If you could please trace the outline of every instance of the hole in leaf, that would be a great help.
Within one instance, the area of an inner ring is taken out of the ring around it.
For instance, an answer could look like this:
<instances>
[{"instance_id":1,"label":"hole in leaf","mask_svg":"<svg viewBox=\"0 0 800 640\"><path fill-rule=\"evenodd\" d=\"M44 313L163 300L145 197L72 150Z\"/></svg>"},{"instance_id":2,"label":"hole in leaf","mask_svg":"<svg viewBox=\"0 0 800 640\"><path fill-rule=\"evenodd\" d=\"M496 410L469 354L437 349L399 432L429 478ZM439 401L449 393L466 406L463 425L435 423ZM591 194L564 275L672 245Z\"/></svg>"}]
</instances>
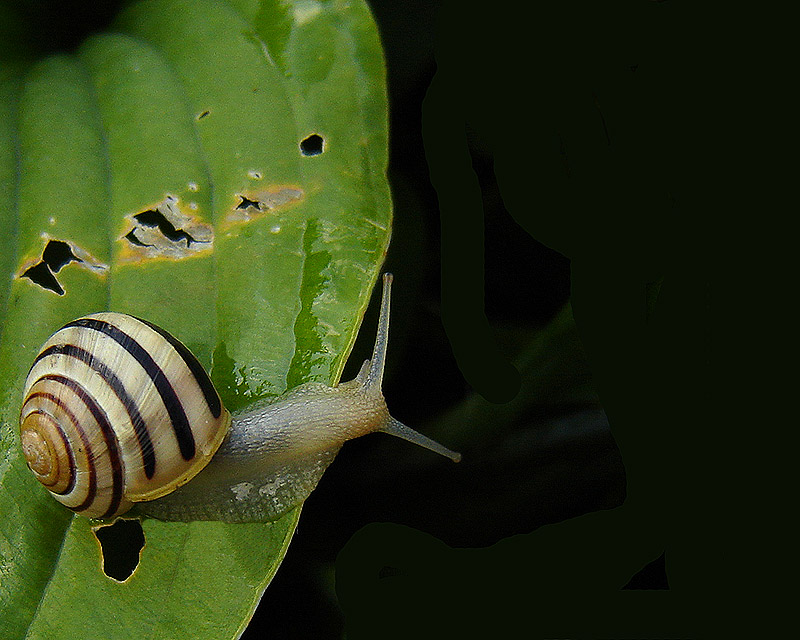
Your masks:
<instances>
[{"instance_id":1,"label":"hole in leaf","mask_svg":"<svg viewBox=\"0 0 800 640\"><path fill-rule=\"evenodd\" d=\"M177 229L160 211L154 210L148 210L133 216L136 222L145 227L157 228L166 238L173 242L177 242L181 240L186 240L187 247L196 241L192 236L182 229ZM130 232L125 237L134 242L130 237ZM142 244L137 237L136 242Z\"/></svg>"},{"instance_id":2,"label":"hole in leaf","mask_svg":"<svg viewBox=\"0 0 800 640\"><path fill-rule=\"evenodd\" d=\"M236 206L236 209L241 210L246 209L251 207L260 210L260 204L257 200L252 200L240 195L241 202Z\"/></svg>"},{"instance_id":3,"label":"hole in leaf","mask_svg":"<svg viewBox=\"0 0 800 640\"><path fill-rule=\"evenodd\" d=\"M42 261L24 271L20 276L28 278L43 288L50 290L60 295L64 295L64 290L56 279L54 274L59 272L63 267L71 262L83 262L73 252L69 244L63 241L55 240L49 240L42 253Z\"/></svg>"},{"instance_id":4,"label":"hole in leaf","mask_svg":"<svg viewBox=\"0 0 800 640\"><path fill-rule=\"evenodd\" d=\"M196 215L200 211L197 203L193 201L188 202L183 210L179 205L179 199L171 195L167 194L164 200L157 203L144 205L127 216L131 226L118 238L124 245L119 259L124 262L139 262L152 259L166 258L179 260L206 251L213 250L214 229ZM200 189L195 182L189 182L188 186L190 190Z\"/></svg>"},{"instance_id":5,"label":"hole in leaf","mask_svg":"<svg viewBox=\"0 0 800 640\"><path fill-rule=\"evenodd\" d=\"M64 295L64 290L60 285L55 277L50 270L46 263L42 261L27 269L21 276L28 278L43 288L50 290L60 295Z\"/></svg>"},{"instance_id":6,"label":"hole in leaf","mask_svg":"<svg viewBox=\"0 0 800 640\"><path fill-rule=\"evenodd\" d=\"M195 201L188 202L183 209L179 206L179 199L168 194L161 202L144 205L127 216L131 226L118 238L123 244L120 261L125 262L140 262L153 259L164 258L179 260L207 251L212 251L214 242L214 229L197 215L200 209ZM189 182L189 190L195 190L199 188L195 182Z\"/></svg>"},{"instance_id":7,"label":"hole in leaf","mask_svg":"<svg viewBox=\"0 0 800 640\"><path fill-rule=\"evenodd\" d=\"M301 200L304 196L304 192L296 186L285 186L273 185L266 189L250 191L236 194L239 202L231 207L226 220L233 222L248 222L256 219L267 213L279 213L281 209ZM276 234L280 229L280 225L273 225L271 231Z\"/></svg>"},{"instance_id":8,"label":"hole in leaf","mask_svg":"<svg viewBox=\"0 0 800 640\"><path fill-rule=\"evenodd\" d=\"M128 241L137 246L144 247L152 247L155 245L145 243L140 240L135 234L135 230L131 230L129 233L124 236Z\"/></svg>"},{"instance_id":9,"label":"hole in leaf","mask_svg":"<svg viewBox=\"0 0 800 640\"><path fill-rule=\"evenodd\" d=\"M57 240L50 240L45 247L42 256L43 260L55 274L64 266L72 261L81 262L79 258L75 256L69 244L65 242Z\"/></svg>"},{"instance_id":10,"label":"hole in leaf","mask_svg":"<svg viewBox=\"0 0 800 640\"><path fill-rule=\"evenodd\" d=\"M120 519L109 526L103 526L94 530L95 535L100 543L103 561L103 571L108 577L121 582L129 578L139 564L141 551L145 543L144 534L139 520L124 520Z\"/></svg>"},{"instance_id":11,"label":"hole in leaf","mask_svg":"<svg viewBox=\"0 0 800 640\"><path fill-rule=\"evenodd\" d=\"M300 145L301 153L305 156L315 156L321 154L324 150L324 141L322 137L316 134L312 134L301 141Z\"/></svg>"}]
</instances>

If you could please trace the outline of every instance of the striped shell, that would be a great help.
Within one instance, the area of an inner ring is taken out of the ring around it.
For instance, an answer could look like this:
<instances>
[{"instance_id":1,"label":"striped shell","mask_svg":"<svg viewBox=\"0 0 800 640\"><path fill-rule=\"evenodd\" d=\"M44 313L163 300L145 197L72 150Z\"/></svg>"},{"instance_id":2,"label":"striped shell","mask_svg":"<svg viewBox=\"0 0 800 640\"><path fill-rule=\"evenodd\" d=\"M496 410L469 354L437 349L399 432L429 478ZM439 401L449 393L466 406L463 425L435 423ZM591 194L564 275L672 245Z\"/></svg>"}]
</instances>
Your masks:
<instances>
[{"instance_id":1,"label":"striped shell","mask_svg":"<svg viewBox=\"0 0 800 640\"><path fill-rule=\"evenodd\" d=\"M165 495L191 479L208 463L228 431L230 417L202 366L184 345L160 328L127 315L109 312L91 315L68 323L47 341L36 358L26 381L20 420L20 434L24 455L35 476L62 504L88 517L108 518L127 511L134 502L149 500Z\"/></svg>"}]
</instances>

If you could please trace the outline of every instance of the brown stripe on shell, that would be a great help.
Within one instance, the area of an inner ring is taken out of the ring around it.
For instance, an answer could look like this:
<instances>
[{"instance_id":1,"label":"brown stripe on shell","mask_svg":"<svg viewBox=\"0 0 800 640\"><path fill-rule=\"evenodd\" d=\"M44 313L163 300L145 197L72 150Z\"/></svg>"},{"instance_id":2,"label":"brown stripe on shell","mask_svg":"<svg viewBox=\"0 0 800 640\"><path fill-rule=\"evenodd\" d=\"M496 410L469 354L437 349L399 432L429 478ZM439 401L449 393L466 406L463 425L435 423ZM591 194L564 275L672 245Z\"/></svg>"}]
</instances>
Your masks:
<instances>
[{"instance_id":1,"label":"brown stripe on shell","mask_svg":"<svg viewBox=\"0 0 800 640\"><path fill-rule=\"evenodd\" d=\"M65 386L75 393L84 403L100 427L109 455L112 472L112 496L110 504L106 512L98 517L105 518L115 514L119 507L122 499L123 485L123 473L121 460L115 434L103 409L99 406L86 389L76 382L60 374L48 374L39 379L51 380ZM79 506L69 507L75 511L82 511L88 509L94 501L97 489L96 470L94 465L93 456L88 439L83 429L79 427L78 431L86 450L90 476L88 496Z\"/></svg>"},{"instance_id":2,"label":"brown stripe on shell","mask_svg":"<svg viewBox=\"0 0 800 640\"><path fill-rule=\"evenodd\" d=\"M163 338L172 346L182 359L191 372L200 389L203 394L210 412L215 419L219 418L222 412L222 406L220 398L215 388L206 371L191 351L181 342L165 330L145 320L138 318L134 318L149 327Z\"/></svg>"},{"instance_id":3,"label":"brown stripe on shell","mask_svg":"<svg viewBox=\"0 0 800 640\"><path fill-rule=\"evenodd\" d=\"M51 492L57 495L67 495L73 491L76 481L76 463L72 448L67 437L58 421L51 415L39 410L34 410L25 415L29 415L35 413L46 415L53 419L53 423L63 443L68 456L69 468L70 477L67 487L61 491L55 491L49 488L59 482L56 481L48 485L46 482L42 482ZM44 398L50 401L61 409L76 429L83 435L83 432L76 417L63 400L52 393L41 391L30 394L26 399L22 409L23 414L28 403L37 398ZM87 441L82 437L85 447Z\"/></svg>"},{"instance_id":4,"label":"brown stripe on shell","mask_svg":"<svg viewBox=\"0 0 800 640\"><path fill-rule=\"evenodd\" d=\"M70 344L55 344L42 351L37 357L35 363L50 355L63 355L75 358L82 361L98 373L113 391L125 408L132 424L136 435L146 477L150 479L155 473L156 459L155 450L149 434L148 426L145 422L136 404L117 375L108 366L86 350L76 345Z\"/></svg>"},{"instance_id":5,"label":"brown stripe on shell","mask_svg":"<svg viewBox=\"0 0 800 640\"><path fill-rule=\"evenodd\" d=\"M81 318L68 324L64 328L76 327L96 331L110 337L136 360L143 369L154 385L170 417L174 433L183 459L187 461L194 459L196 451L194 435L182 403L170 380L145 348L130 335L112 323L95 318ZM169 340L160 329L157 333L175 348L176 339ZM143 324L152 328L149 324L139 320Z\"/></svg>"}]
</instances>

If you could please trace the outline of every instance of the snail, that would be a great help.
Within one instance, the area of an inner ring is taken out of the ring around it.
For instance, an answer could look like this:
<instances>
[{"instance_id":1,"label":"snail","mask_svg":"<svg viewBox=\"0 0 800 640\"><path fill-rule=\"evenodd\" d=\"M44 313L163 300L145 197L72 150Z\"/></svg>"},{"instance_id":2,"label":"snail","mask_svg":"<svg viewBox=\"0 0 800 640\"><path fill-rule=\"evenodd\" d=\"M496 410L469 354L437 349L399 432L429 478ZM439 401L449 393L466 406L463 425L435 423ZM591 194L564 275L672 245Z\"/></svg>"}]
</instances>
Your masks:
<instances>
[{"instance_id":1,"label":"snail","mask_svg":"<svg viewBox=\"0 0 800 640\"><path fill-rule=\"evenodd\" d=\"M461 456L391 417L381 391L387 344L392 276L385 273L377 336L372 355L353 380L330 387L317 382L304 383L272 401L258 402L231 417L202 366L183 344L160 327L128 315L106 311L80 318L57 330L43 345L27 376L20 418L20 442L29 469L60 503L86 517L109 519L127 512L173 521L216 520L231 522L263 522L277 519L307 497L345 441L379 430L408 440L457 461Z\"/></svg>"}]
</instances>

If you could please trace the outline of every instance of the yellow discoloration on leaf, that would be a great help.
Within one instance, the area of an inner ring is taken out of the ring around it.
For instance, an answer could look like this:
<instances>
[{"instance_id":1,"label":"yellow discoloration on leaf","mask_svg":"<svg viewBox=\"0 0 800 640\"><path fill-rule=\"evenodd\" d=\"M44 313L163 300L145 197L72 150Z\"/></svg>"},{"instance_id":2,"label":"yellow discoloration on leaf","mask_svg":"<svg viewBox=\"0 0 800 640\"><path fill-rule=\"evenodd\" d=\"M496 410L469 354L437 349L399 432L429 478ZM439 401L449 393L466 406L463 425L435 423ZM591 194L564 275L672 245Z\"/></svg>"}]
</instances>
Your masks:
<instances>
[{"instance_id":1,"label":"yellow discoloration on leaf","mask_svg":"<svg viewBox=\"0 0 800 640\"><path fill-rule=\"evenodd\" d=\"M298 185L275 185L260 189L247 190L237 194L229 208L226 217L226 223L231 224L247 223L260 218L270 213L277 213L287 207L302 201L306 195Z\"/></svg>"},{"instance_id":2,"label":"yellow discoloration on leaf","mask_svg":"<svg viewBox=\"0 0 800 640\"><path fill-rule=\"evenodd\" d=\"M90 272L103 278L105 278L110 266L100 261L87 251L80 246L72 242L67 241L71 248L74 255L81 261L77 264Z\"/></svg>"},{"instance_id":3,"label":"yellow discoloration on leaf","mask_svg":"<svg viewBox=\"0 0 800 640\"><path fill-rule=\"evenodd\" d=\"M24 273L37 264L41 261L41 255L35 256L27 255L22 258L22 261L17 272L17 277L21 277Z\"/></svg>"},{"instance_id":4,"label":"yellow discoloration on leaf","mask_svg":"<svg viewBox=\"0 0 800 640\"><path fill-rule=\"evenodd\" d=\"M194 215L198 208L197 203L191 202L184 206L176 196L168 195L162 201L148 205L126 217L127 224L118 240L119 244L118 262L123 263L134 263L161 259L178 260L206 254L213 250L214 231L212 226Z\"/></svg>"}]
</instances>

